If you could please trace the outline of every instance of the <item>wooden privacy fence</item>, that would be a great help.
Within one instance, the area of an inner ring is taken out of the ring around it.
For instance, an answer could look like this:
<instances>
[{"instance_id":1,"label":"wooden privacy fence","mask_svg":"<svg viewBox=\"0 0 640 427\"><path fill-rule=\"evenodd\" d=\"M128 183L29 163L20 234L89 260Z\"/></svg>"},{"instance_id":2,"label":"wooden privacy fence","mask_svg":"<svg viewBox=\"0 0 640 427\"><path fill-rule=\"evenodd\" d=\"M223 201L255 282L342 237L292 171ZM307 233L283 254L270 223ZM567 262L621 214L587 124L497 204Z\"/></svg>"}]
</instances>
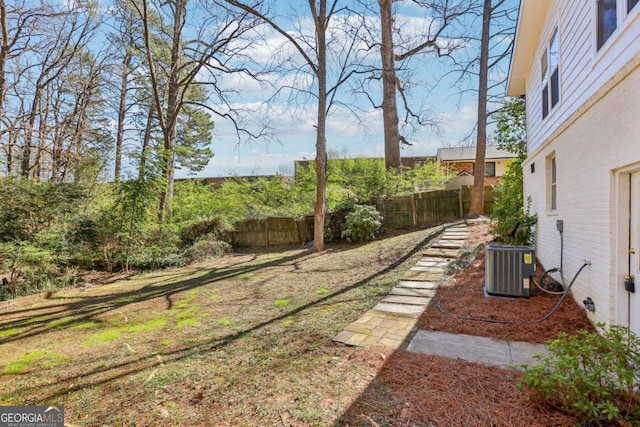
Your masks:
<instances>
[{"instance_id":1,"label":"wooden privacy fence","mask_svg":"<svg viewBox=\"0 0 640 427\"><path fill-rule=\"evenodd\" d=\"M442 190L416 193L412 195L395 197L384 199L374 199L370 202L383 215L382 228L398 229L424 226L463 218L470 206L471 190L468 186L460 190ZM314 221L313 216L308 216L301 219L272 217L264 220L248 220L237 224L232 237L232 245L240 247L286 245L295 244L303 244L312 240L313 236ZM485 197L484 210L485 214L491 214L494 201L493 187L485 187Z\"/></svg>"},{"instance_id":2,"label":"wooden privacy fence","mask_svg":"<svg viewBox=\"0 0 640 427\"><path fill-rule=\"evenodd\" d=\"M232 237L232 245L240 247L265 246L269 246L293 244L301 244L309 241L313 239L313 216L301 219L272 217L264 220L249 220L236 224L235 230Z\"/></svg>"}]
</instances>

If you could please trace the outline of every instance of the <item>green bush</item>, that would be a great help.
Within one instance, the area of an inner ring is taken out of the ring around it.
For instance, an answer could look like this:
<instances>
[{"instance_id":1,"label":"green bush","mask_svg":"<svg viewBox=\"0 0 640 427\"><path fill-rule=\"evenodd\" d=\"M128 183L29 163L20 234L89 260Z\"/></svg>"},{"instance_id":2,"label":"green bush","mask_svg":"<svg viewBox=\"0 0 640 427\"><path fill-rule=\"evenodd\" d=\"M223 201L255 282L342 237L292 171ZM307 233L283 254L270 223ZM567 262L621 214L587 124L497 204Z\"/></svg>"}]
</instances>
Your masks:
<instances>
[{"instance_id":1,"label":"green bush","mask_svg":"<svg viewBox=\"0 0 640 427\"><path fill-rule=\"evenodd\" d=\"M200 236L193 244L193 245L186 250L186 257L191 262L195 262L217 257L221 256L232 251L232 247L229 243L219 240L215 234L210 234L208 235Z\"/></svg>"},{"instance_id":2,"label":"green bush","mask_svg":"<svg viewBox=\"0 0 640 427\"><path fill-rule=\"evenodd\" d=\"M518 158L511 161L507 166L505 173L502 177L500 182L495 188L495 201L492 214L492 218L497 221L494 225L493 230L500 240L508 244L525 245L533 245L535 235L533 229L537 221L537 216L530 213L530 208L531 200L527 199L527 207L525 212L523 196L523 184L522 159Z\"/></svg>"},{"instance_id":3,"label":"green bush","mask_svg":"<svg viewBox=\"0 0 640 427\"><path fill-rule=\"evenodd\" d=\"M210 220L198 221L182 226L180 233L180 244L183 246L190 246L203 237L209 239L213 236L217 240L221 240L227 242L231 242L231 234L234 228L229 224L217 219Z\"/></svg>"},{"instance_id":4,"label":"green bush","mask_svg":"<svg viewBox=\"0 0 640 427\"><path fill-rule=\"evenodd\" d=\"M373 240L381 227L382 216L374 206L364 205L354 205L353 211L346 215L344 226L341 235L342 238L346 238L350 242L357 242Z\"/></svg>"},{"instance_id":5,"label":"green bush","mask_svg":"<svg viewBox=\"0 0 640 427\"><path fill-rule=\"evenodd\" d=\"M55 261L55 257L49 250L35 246L27 242L16 242L11 244L6 243L0 244L0 258L2 270L8 272L9 286L0 287L0 300L4 300L47 291L52 291L72 284L75 279L74 275L65 274L64 270L59 267Z\"/></svg>"},{"instance_id":6,"label":"green bush","mask_svg":"<svg viewBox=\"0 0 640 427\"><path fill-rule=\"evenodd\" d=\"M608 425L614 420L620 425L640 425L640 396L638 392L640 385L640 339L623 326L611 326L601 334L582 331L577 335L570 336L564 333L559 334L558 338L548 343L550 356L536 356L540 363L525 369L519 386L527 386L531 391L531 397L535 400L547 403L577 418L584 425Z\"/></svg>"},{"instance_id":7,"label":"green bush","mask_svg":"<svg viewBox=\"0 0 640 427\"><path fill-rule=\"evenodd\" d=\"M0 241L31 241L36 234L45 230L57 221L64 221L67 217L75 215L80 205L87 197L87 192L83 187L66 184L56 184L35 182L31 180L14 178L0 178L0 225Z\"/></svg>"}]
</instances>

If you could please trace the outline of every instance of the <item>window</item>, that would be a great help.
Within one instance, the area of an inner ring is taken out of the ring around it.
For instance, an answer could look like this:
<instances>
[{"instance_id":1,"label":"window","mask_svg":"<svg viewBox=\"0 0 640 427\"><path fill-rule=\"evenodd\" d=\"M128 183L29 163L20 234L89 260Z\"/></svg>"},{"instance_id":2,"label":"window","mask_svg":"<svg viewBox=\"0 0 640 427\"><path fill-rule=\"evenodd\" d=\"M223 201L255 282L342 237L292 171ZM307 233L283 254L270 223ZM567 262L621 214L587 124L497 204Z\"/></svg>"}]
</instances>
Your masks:
<instances>
[{"instance_id":1,"label":"window","mask_svg":"<svg viewBox=\"0 0 640 427\"><path fill-rule=\"evenodd\" d=\"M495 177L496 175L495 170L496 172L496 162L485 162L485 168L484 173L485 177ZM475 162L473 165L473 173L475 173Z\"/></svg>"},{"instance_id":2,"label":"window","mask_svg":"<svg viewBox=\"0 0 640 427\"><path fill-rule=\"evenodd\" d=\"M597 11L597 46L599 50L602 47L617 27L617 0L598 0ZM628 5L632 7L632 3L639 0L628 0L629 4Z\"/></svg>"},{"instance_id":3,"label":"window","mask_svg":"<svg viewBox=\"0 0 640 427\"><path fill-rule=\"evenodd\" d=\"M555 154L554 156L547 158L547 180L548 184L547 189L547 202L548 210L553 211L557 210L557 184L556 161Z\"/></svg>"},{"instance_id":4,"label":"window","mask_svg":"<svg viewBox=\"0 0 640 427\"><path fill-rule=\"evenodd\" d=\"M494 162L486 162L485 165L485 176L488 177L495 177L496 175L495 169L496 163Z\"/></svg>"},{"instance_id":5,"label":"window","mask_svg":"<svg viewBox=\"0 0 640 427\"><path fill-rule=\"evenodd\" d=\"M627 0L627 11L629 12L638 4L639 0Z\"/></svg>"},{"instance_id":6,"label":"window","mask_svg":"<svg viewBox=\"0 0 640 427\"><path fill-rule=\"evenodd\" d=\"M549 48L544 50L541 61L542 95L542 114L543 120L547 116L550 110L554 108L559 101L559 93L560 89L559 80L559 50L558 31L555 29L549 43Z\"/></svg>"}]
</instances>

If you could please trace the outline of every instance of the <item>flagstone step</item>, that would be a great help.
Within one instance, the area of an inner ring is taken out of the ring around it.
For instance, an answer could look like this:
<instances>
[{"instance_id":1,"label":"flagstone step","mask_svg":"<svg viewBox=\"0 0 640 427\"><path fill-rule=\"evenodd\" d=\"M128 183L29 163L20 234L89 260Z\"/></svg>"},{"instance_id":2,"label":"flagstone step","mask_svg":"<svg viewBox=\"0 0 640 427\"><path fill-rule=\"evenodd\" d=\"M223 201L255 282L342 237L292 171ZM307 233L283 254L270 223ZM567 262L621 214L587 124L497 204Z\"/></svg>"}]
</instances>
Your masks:
<instances>
[{"instance_id":1,"label":"flagstone step","mask_svg":"<svg viewBox=\"0 0 640 427\"><path fill-rule=\"evenodd\" d=\"M412 271L424 271L436 273L444 273L445 269L444 267L434 266L427 266L417 265L409 269Z\"/></svg>"},{"instance_id":2,"label":"flagstone step","mask_svg":"<svg viewBox=\"0 0 640 427\"><path fill-rule=\"evenodd\" d=\"M436 287L430 288L411 288L396 286L390 291L389 295L402 296L408 296L427 297L431 298L431 297L435 296L436 291ZM424 282L418 282L421 283L426 283Z\"/></svg>"},{"instance_id":3,"label":"flagstone step","mask_svg":"<svg viewBox=\"0 0 640 427\"><path fill-rule=\"evenodd\" d=\"M398 313L416 317L416 318L420 316L424 310L425 306L419 306L413 305L392 303L380 302L373 309L376 310L388 312L393 313Z\"/></svg>"},{"instance_id":4,"label":"flagstone step","mask_svg":"<svg viewBox=\"0 0 640 427\"><path fill-rule=\"evenodd\" d=\"M456 239L456 240L468 238L469 237L469 233L463 232L446 232L441 235L441 238L449 239L450 238Z\"/></svg>"},{"instance_id":5,"label":"flagstone step","mask_svg":"<svg viewBox=\"0 0 640 427\"><path fill-rule=\"evenodd\" d=\"M452 260L444 258L436 257L422 257L417 263L417 265L428 266L441 267L446 268Z\"/></svg>"},{"instance_id":6,"label":"flagstone step","mask_svg":"<svg viewBox=\"0 0 640 427\"><path fill-rule=\"evenodd\" d=\"M443 276L443 272L416 271L410 270L404 273L401 277L403 280L420 281L432 282L441 280Z\"/></svg>"},{"instance_id":7,"label":"flagstone step","mask_svg":"<svg viewBox=\"0 0 640 427\"><path fill-rule=\"evenodd\" d=\"M428 305L431 299L430 297L405 296L393 295L388 295L381 300L382 303L392 303L412 305L422 306L424 309L424 306Z\"/></svg>"},{"instance_id":8,"label":"flagstone step","mask_svg":"<svg viewBox=\"0 0 640 427\"><path fill-rule=\"evenodd\" d=\"M441 241L440 241L435 243L430 247L433 249L459 249L463 246L461 242Z\"/></svg>"},{"instance_id":9,"label":"flagstone step","mask_svg":"<svg viewBox=\"0 0 640 427\"><path fill-rule=\"evenodd\" d=\"M455 258L459 255L460 251L455 249L447 249L432 248L425 250L422 254L423 256L430 257L451 258Z\"/></svg>"},{"instance_id":10,"label":"flagstone step","mask_svg":"<svg viewBox=\"0 0 640 427\"><path fill-rule=\"evenodd\" d=\"M438 288L438 283L434 281L418 281L404 280L400 280L398 284L394 289L402 288L413 289L430 290L434 290Z\"/></svg>"}]
</instances>

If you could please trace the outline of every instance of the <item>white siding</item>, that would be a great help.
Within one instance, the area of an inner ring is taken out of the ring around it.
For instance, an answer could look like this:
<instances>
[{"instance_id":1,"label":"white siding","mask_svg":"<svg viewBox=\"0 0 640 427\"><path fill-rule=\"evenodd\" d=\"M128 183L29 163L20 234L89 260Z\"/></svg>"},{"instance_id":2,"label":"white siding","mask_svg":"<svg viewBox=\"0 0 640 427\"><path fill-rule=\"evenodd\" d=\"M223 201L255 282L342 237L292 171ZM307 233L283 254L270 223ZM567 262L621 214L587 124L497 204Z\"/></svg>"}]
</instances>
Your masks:
<instances>
[{"instance_id":1,"label":"white siding","mask_svg":"<svg viewBox=\"0 0 640 427\"><path fill-rule=\"evenodd\" d=\"M538 47L527 81L528 150L531 155L544 144L552 134L640 50L640 7L636 7L631 13L618 23L618 27L606 44L597 52L595 45L595 1L569 2L562 0L555 0L551 2L539 40ZM540 59L552 33L557 26L559 31L560 67L560 101L543 121L541 112L541 88Z\"/></svg>"},{"instance_id":2,"label":"white siding","mask_svg":"<svg viewBox=\"0 0 640 427\"><path fill-rule=\"evenodd\" d=\"M640 164L640 119L637 112L640 101L640 68L639 66L561 133L529 158L525 165L525 196L532 197L534 210L538 215L537 242L537 254L545 268L558 267L560 260L560 236L556 228L556 220L564 219L564 274L569 281L585 260L591 261L592 265L584 270L573 289L574 297L579 303L588 296L596 303L596 313L590 315L591 320L611 323L618 322L624 318L624 306L621 302L621 278L616 269L619 240L615 237L619 230L619 209L615 187L618 169L631 165ZM556 155L557 173L557 211L549 212L546 205L547 182L545 173L546 159L552 152ZM532 174L529 166L534 161L536 171Z\"/></svg>"}]
</instances>

